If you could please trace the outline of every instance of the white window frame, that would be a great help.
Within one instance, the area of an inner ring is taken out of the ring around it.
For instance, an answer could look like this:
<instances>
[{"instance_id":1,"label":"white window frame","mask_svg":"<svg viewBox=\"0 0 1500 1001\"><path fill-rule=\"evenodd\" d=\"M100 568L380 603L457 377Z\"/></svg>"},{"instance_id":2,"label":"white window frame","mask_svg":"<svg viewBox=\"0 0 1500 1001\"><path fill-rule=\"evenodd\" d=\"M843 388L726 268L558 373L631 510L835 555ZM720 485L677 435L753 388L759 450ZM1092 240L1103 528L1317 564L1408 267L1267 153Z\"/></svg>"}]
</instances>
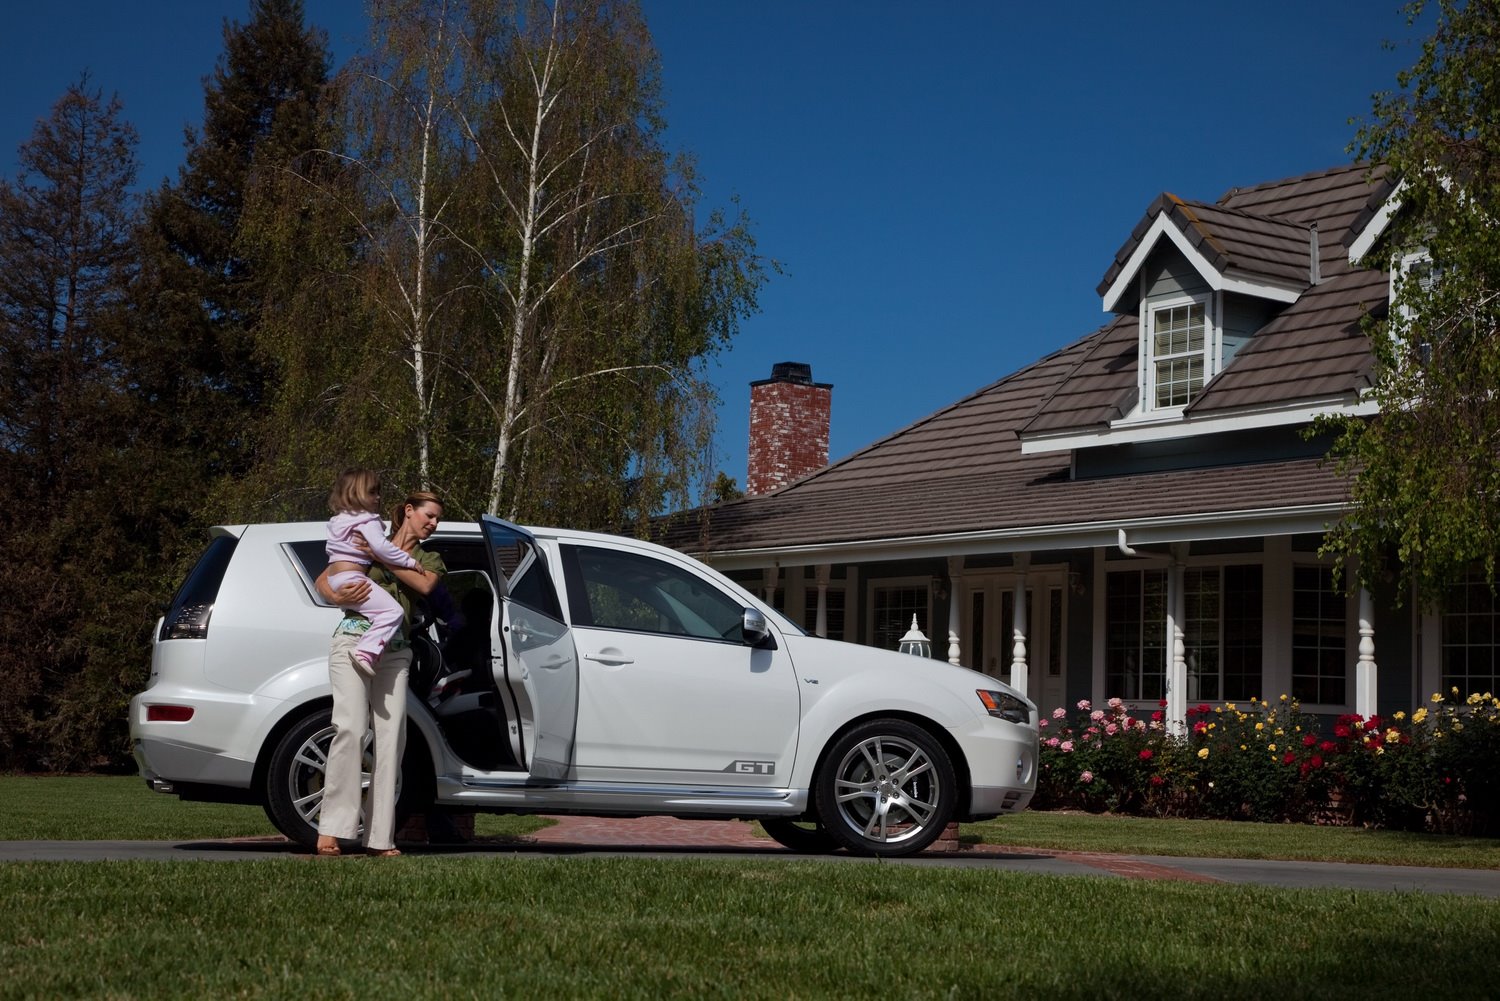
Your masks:
<instances>
[{"instance_id":1,"label":"white window frame","mask_svg":"<svg viewBox=\"0 0 1500 1001\"><path fill-rule=\"evenodd\" d=\"M873 647L875 643L875 630L874 615L876 608L875 595L878 589L891 589L920 588L926 592L926 628L929 641L933 638L931 634L935 629L933 622L932 576L902 576L902 577L867 578L865 591L867 615L865 617L864 644ZM846 640L849 634L848 619L849 611L846 604ZM846 602L849 595L852 590L846 590ZM910 624L906 623L903 627L903 633ZM946 642L946 629L943 637Z\"/></svg>"},{"instance_id":2,"label":"white window frame","mask_svg":"<svg viewBox=\"0 0 1500 1001\"><path fill-rule=\"evenodd\" d=\"M1180 294L1179 295L1145 302L1141 310L1139 325L1139 414L1152 416L1181 415L1186 405L1157 406L1157 356L1154 350L1155 338L1155 318L1158 313L1196 305L1202 308L1204 316L1204 331L1202 351L1203 385L1207 384L1219 370L1222 332L1218 323L1220 293ZM1196 351L1167 357L1191 358ZM1188 404L1203 392L1201 387L1189 400Z\"/></svg>"}]
</instances>

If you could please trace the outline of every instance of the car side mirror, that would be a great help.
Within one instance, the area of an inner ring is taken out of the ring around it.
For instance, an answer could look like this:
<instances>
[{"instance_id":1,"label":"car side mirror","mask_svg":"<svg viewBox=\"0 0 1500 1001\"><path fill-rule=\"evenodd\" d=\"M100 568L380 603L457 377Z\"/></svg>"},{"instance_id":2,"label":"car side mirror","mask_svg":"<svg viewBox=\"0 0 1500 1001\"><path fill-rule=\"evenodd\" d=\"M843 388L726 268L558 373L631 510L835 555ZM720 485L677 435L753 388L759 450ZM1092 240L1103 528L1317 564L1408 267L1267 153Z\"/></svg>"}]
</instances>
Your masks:
<instances>
[{"instance_id":1,"label":"car side mirror","mask_svg":"<svg viewBox=\"0 0 1500 1001\"><path fill-rule=\"evenodd\" d=\"M758 646L764 642L769 634L769 630L764 614L755 608L746 608L743 613L742 624L742 630L746 644L753 646Z\"/></svg>"}]
</instances>

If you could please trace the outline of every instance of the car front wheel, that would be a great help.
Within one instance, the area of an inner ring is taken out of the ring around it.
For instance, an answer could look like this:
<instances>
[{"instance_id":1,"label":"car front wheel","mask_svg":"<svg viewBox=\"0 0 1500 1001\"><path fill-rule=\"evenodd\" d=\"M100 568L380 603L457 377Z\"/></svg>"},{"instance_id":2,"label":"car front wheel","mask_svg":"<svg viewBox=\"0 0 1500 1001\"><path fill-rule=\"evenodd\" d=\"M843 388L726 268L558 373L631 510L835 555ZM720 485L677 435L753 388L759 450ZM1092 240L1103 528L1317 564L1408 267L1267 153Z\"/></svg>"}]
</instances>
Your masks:
<instances>
[{"instance_id":1,"label":"car front wheel","mask_svg":"<svg viewBox=\"0 0 1500 1001\"><path fill-rule=\"evenodd\" d=\"M900 719L876 719L860 724L839 738L830 749L816 778L815 803L824 828L835 841L857 854L893 857L914 854L929 846L941 833L954 814L956 794L955 772L947 751L931 734L916 724Z\"/></svg>"}]
</instances>

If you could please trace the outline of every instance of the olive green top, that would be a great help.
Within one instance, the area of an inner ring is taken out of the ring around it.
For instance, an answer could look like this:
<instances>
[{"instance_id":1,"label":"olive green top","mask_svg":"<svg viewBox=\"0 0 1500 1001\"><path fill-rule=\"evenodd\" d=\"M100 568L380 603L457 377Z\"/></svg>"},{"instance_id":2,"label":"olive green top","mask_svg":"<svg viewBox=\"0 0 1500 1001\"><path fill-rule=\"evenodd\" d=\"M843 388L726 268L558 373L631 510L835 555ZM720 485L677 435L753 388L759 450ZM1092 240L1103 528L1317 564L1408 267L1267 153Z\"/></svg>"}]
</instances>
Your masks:
<instances>
[{"instance_id":1,"label":"olive green top","mask_svg":"<svg viewBox=\"0 0 1500 1001\"><path fill-rule=\"evenodd\" d=\"M393 636L386 650L405 650L409 645L404 632L405 624L411 620L412 606L413 601L421 598L420 593L401 582L381 564L373 564L367 573L374 584L392 594L401 605L404 617L403 624ZM334 630L334 635L361 635L369 629L371 622L359 612L347 611ZM441 578L447 571L446 565L439 554L418 547L413 556L426 571Z\"/></svg>"}]
</instances>

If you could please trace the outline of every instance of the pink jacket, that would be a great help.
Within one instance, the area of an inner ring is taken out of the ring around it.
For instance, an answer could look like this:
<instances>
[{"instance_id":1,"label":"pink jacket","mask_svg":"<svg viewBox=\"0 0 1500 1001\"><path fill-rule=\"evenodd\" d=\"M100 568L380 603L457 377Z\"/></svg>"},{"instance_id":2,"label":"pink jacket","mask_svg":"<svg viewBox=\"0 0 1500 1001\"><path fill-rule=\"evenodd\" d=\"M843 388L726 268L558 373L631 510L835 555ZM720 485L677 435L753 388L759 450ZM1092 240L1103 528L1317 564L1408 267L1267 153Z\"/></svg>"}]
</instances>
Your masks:
<instances>
[{"instance_id":1,"label":"pink jacket","mask_svg":"<svg viewBox=\"0 0 1500 1001\"><path fill-rule=\"evenodd\" d=\"M342 561L356 563L367 566L371 564L371 556L355 546L353 539L358 534L368 543L375 560L388 565L415 570L420 566L415 559L383 536L380 515L369 512L339 512L330 519L327 526L326 550L329 562Z\"/></svg>"}]
</instances>

